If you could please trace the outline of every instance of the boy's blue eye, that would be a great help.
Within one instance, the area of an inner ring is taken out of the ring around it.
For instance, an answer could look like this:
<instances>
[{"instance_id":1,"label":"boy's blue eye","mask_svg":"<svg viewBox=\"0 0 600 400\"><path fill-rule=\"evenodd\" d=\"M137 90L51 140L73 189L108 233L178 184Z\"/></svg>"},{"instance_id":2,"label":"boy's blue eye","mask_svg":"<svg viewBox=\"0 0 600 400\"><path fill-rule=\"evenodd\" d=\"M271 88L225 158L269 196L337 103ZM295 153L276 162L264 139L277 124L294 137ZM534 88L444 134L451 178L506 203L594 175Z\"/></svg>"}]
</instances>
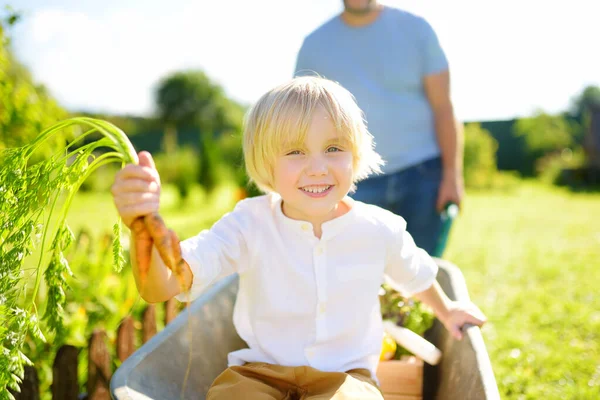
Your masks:
<instances>
[{"instance_id":1,"label":"boy's blue eye","mask_svg":"<svg viewBox=\"0 0 600 400\"><path fill-rule=\"evenodd\" d=\"M289 152L288 151L287 155L298 155L302 153L298 150L294 150Z\"/></svg>"},{"instance_id":2,"label":"boy's blue eye","mask_svg":"<svg viewBox=\"0 0 600 400\"><path fill-rule=\"evenodd\" d=\"M332 146L328 148L327 148L326 152L338 152L343 151L338 147Z\"/></svg>"}]
</instances>

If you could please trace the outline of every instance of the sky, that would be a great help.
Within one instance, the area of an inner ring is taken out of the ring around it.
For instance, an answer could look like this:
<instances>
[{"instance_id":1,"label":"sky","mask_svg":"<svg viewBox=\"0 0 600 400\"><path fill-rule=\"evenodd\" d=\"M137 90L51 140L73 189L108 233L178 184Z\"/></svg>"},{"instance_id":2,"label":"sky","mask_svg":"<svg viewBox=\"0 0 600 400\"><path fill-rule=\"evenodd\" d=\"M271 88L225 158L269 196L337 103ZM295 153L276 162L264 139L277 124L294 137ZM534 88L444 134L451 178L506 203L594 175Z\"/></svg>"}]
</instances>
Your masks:
<instances>
[{"instance_id":1,"label":"sky","mask_svg":"<svg viewBox=\"0 0 600 400\"><path fill-rule=\"evenodd\" d=\"M266 90L292 77L298 51L306 35L342 10L342 0L64 0L11 0L7 2L24 17L11 31L13 50L19 60L29 68L36 82L44 84L63 106L72 111L80 110L121 114L148 115L154 113L154 91L160 79L175 71L201 68L214 81L223 87L229 97L244 104L253 104ZM600 57L598 35L591 27L597 26L597 0L544 1L540 0L387 0L382 2L425 17L435 30L449 60L452 83L452 98L458 118L465 121L503 119L531 115L538 110L553 113L566 111L572 98L589 85L600 85Z\"/></svg>"}]
</instances>

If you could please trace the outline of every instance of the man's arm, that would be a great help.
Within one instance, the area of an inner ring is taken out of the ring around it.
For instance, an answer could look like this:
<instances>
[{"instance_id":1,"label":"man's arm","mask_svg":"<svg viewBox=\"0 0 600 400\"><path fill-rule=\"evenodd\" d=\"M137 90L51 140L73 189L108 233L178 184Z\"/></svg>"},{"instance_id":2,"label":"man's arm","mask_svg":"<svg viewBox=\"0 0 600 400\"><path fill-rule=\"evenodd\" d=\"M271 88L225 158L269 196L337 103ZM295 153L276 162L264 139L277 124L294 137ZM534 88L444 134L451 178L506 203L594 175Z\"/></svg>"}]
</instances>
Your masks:
<instances>
[{"instance_id":1,"label":"man's arm","mask_svg":"<svg viewBox=\"0 0 600 400\"><path fill-rule=\"evenodd\" d=\"M449 70L425 76L423 80L424 91L434 113L436 136L440 147L443 167L443 175L438 197L437 208L440 212L447 202L454 202L459 205L462 199L464 190L463 171L463 151L464 143L462 126L456 120L450 95L450 77Z\"/></svg>"}]
</instances>

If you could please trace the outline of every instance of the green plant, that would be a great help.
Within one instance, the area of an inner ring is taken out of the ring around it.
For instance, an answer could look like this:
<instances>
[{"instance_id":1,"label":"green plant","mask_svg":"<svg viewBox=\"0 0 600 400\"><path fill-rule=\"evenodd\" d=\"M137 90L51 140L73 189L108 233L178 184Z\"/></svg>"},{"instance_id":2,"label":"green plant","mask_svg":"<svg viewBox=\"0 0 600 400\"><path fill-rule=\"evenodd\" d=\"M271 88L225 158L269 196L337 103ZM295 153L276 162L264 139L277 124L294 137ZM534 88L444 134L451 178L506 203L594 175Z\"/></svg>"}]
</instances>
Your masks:
<instances>
[{"instance_id":1,"label":"green plant","mask_svg":"<svg viewBox=\"0 0 600 400\"><path fill-rule=\"evenodd\" d=\"M491 186L497 172L496 153L498 147L498 143L487 130L481 128L480 124L475 123L465 125L464 167L465 185L469 188L487 188Z\"/></svg>"},{"instance_id":2,"label":"green plant","mask_svg":"<svg viewBox=\"0 0 600 400\"><path fill-rule=\"evenodd\" d=\"M425 305L418 301L405 297L387 284L383 284L380 290L380 303L382 318L393 321L399 326L405 327L422 336L433 324L435 317L432 311ZM398 345L394 359L398 359L403 355L412 353Z\"/></svg>"},{"instance_id":3,"label":"green plant","mask_svg":"<svg viewBox=\"0 0 600 400\"><path fill-rule=\"evenodd\" d=\"M585 164L585 154L581 148L579 148L574 151L568 148L566 148L561 151L552 152L545 155L537 160L535 165L536 169L536 175L539 177L540 181L551 184L565 184L563 176L563 171L570 169L575 169L583 167Z\"/></svg>"},{"instance_id":4,"label":"green plant","mask_svg":"<svg viewBox=\"0 0 600 400\"><path fill-rule=\"evenodd\" d=\"M228 170L229 166L222 164L220 149L216 141L212 137L207 134L201 136L201 138L199 182L205 189L210 194L216 187L219 181L228 174Z\"/></svg>"},{"instance_id":5,"label":"green plant","mask_svg":"<svg viewBox=\"0 0 600 400\"><path fill-rule=\"evenodd\" d=\"M538 110L534 116L517 120L513 128L513 134L518 137L523 137L526 146L528 167L525 169L533 175L536 175L536 164L538 160L548 154L568 149L574 150L581 139L583 131L581 125L576 121L571 120L562 115L551 115Z\"/></svg>"},{"instance_id":6,"label":"green plant","mask_svg":"<svg viewBox=\"0 0 600 400\"><path fill-rule=\"evenodd\" d=\"M65 221L73 197L84 180L98 168L109 163L137 163L137 155L126 135L116 126L102 120L80 117L66 120L56 124L39 134L33 141L25 146L3 150L0 154L0 219L2 226L0 233L0 398L13 398L6 388L17 390L24 371L24 365L32 363L22 352L28 333L37 340L44 341L46 336L53 334L58 342L64 336L64 312L66 301L67 276L72 275L65 253L75 238ZM72 126L79 126L87 129L69 144L40 161L34 161L36 152L57 133ZM120 270L124 263L120 239L120 222L114 224L114 240L112 245L113 261L116 271ZM75 145L94 132L101 132L103 138L74 149ZM44 291L46 307L40 322L38 318L38 297ZM30 273L25 262L34 254L38 257ZM101 148L107 150L96 157L95 152ZM42 276L46 287L42 290Z\"/></svg>"},{"instance_id":7,"label":"green plant","mask_svg":"<svg viewBox=\"0 0 600 400\"><path fill-rule=\"evenodd\" d=\"M93 225L94 232L85 229L73 229L78 232L67 256L68 261L74 277L69 280L69 288L66 292L66 302L64 324L64 343L46 343L31 337L27 338L23 351L34 364L38 375L41 400L51 400L51 386L53 379L53 363L61 344L67 344L79 348L78 366L80 393L86 392L88 369L88 356L87 349L90 337L96 329L105 329L109 342L110 359L115 367L119 366L115 343L119 325L125 316L131 315L134 321L139 321L146 306L145 302L141 301L130 269L125 269L122 274L115 274L112 270L112 244L114 239L112 231L98 229L98 225ZM72 221L76 213L76 197L69 213L69 223L74 228ZM162 307L157 307L158 330L162 328ZM40 308L44 307L43 299L37 303ZM137 336L135 347L139 346L141 342Z\"/></svg>"},{"instance_id":8,"label":"green plant","mask_svg":"<svg viewBox=\"0 0 600 400\"><path fill-rule=\"evenodd\" d=\"M175 185L178 191L181 201L187 199L193 186L199 180L200 162L198 153L193 147L185 146L176 150L172 154L166 153L162 153L155 158L156 165L163 183L171 183Z\"/></svg>"}]
</instances>

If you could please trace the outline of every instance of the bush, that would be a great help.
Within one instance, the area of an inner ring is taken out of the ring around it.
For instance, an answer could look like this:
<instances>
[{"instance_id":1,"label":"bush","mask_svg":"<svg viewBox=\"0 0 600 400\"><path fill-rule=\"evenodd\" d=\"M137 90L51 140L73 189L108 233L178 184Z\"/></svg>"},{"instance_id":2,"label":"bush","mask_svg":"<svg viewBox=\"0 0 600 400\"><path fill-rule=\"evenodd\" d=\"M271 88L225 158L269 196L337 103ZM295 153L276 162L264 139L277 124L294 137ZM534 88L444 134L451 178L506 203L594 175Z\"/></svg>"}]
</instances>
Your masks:
<instances>
[{"instance_id":1,"label":"bush","mask_svg":"<svg viewBox=\"0 0 600 400\"><path fill-rule=\"evenodd\" d=\"M232 170L235 166L228 165L223 158L219 143L208 134L201 135L201 142L199 174L198 182L203 186L209 195L219 184L231 179Z\"/></svg>"},{"instance_id":2,"label":"bush","mask_svg":"<svg viewBox=\"0 0 600 400\"><path fill-rule=\"evenodd\" d=\"M191 147L183 147L173 152L172 156L162 153L157 155L155 160L158 171L161 177L161 183L172 183L177 187L181 200L187 199L193 185L199 180L200 164L200 157L195 149Z\"/></svg>"},{"instance_id":3,"label":"bush","mask_svg":"<svg viewBox=\"0 0 600 400\"><path fill-rule=\"evenodd\" d=\"M222 158L228 166L231 166L233 170L233 178L239 190L238 198L252 197L264 194L250 181L246 173L243 157L243 153L240 133L224 134L218 142L222 152Z\"/></svg>"},{"instance_id":4,"label":"bush","mask_svg":"<svg viewBox=\"0 0 600 400\"><path fill-rule=\"evenodd\" d=\"M464 166L465 187L469 188L491 188L494 184L494 179L497 174L496 153L498 147L498 143L487 130L481 128L480 123L473 123L465 125Z\"/></svg>"},{"instance_id":5,"label":"bush","mask_svg":"<svg viewBox=\"0 0 600 400\"><path fill-rule=\"evenodd\" d=\"M551 184L555 184L559 185L568 183L561 180L564 178L563 170L581 168L585 163L585 154L582 149L578 149L575 151L566 148L561 151L556 151L548 154L538 159L535 166L537 175L541 181Z\"/></svg>"},{"instance_id":6,"label":"bush","mask_svg":"<svg viewBox=\"0 0 600 400\"><path fill-rule=\"evenodd\" d=\"M513 128L513 132L515 136L522 137L525 141L527 153L527 164L524 171L526 175L538 176L539 169L537 165L540 160L548 155L558 154L565 149L573 149L581 139L582 133L581 126L575 121L570 120L562 115L551 115L538 111L533 117L518 119Z\"/></svg>"}]
</instances>

